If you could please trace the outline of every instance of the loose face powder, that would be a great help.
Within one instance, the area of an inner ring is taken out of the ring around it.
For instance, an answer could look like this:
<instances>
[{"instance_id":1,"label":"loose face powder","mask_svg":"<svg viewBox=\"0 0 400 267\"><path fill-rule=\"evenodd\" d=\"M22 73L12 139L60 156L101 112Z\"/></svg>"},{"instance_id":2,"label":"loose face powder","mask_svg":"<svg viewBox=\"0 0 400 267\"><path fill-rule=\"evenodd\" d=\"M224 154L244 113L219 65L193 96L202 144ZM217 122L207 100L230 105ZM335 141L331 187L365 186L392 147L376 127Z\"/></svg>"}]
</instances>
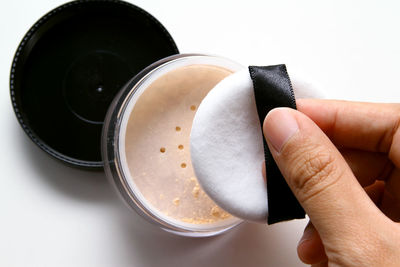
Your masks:
<instances>
[{"instance_id":1,"label":"loose face powder","mask_svg":"<svg viewBox=\"0 0 400 267\"><path fill-rule=\"evenodd\" d=\"M174 219L190 223L212 223L232 217L228 213L219 208L204 192L200 187L194 174L190 159L190 133L195 112L201 101L216 84L232 72L219 67L204 65L192 65L178 68L163 75L147 87L136 103L130 115L125 136L125 150L128 167L131 174L131 178L145 199L158 210Z\"/></svg>"},{"instance_id":2,"label":"loose face powder","mask_svg":"<svg viewBox=\"0 0 400 267\"><path fill-rule=\"evenodd\" d=\"M181 234L194 232L201 235L210 235L227 230L238 224L240 220L234 217L216 205L205 193L201 188L196 178L191 164L190 147L190 133L194 116L202 100L217 83L240 68L237 64L217 57L201 56L180 56L156 67L134 84L130 94L125 100L120 112L120 125L118 129L117 144L117 171L111 171L117 186L122 193L128 204L148 219L156 223L166 230Z\"/></svg>"}]
</instances>

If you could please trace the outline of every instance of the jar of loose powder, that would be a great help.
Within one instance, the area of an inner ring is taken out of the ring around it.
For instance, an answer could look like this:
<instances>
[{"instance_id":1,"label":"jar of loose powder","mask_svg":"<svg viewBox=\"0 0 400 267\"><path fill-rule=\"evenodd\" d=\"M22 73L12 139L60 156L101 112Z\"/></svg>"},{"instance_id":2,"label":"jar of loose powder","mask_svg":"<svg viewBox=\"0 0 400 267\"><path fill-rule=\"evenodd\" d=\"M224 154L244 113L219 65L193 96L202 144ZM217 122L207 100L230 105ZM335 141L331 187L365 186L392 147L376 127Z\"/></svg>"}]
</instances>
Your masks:
<instances>
[{"instance_id":1,"label":"jar of loose powder","mask_svg":"<svg viewBox=\"0 0 400 267\"><path fill-rule=\"evenodd\" d=\"M192 122L198 106L207 93L220 81L242 67L236 63L220 57L200 55L177 55L160 60L144 70L127 83L112 103L105 120L102 141L102 150L106 173L127 204L149 221L168 231L187 236L208 236L223 232L239 224L241 220L231 215L216 205L202 190L196 178L191 164L189 144Z\"/></svg>"}]
</instances>

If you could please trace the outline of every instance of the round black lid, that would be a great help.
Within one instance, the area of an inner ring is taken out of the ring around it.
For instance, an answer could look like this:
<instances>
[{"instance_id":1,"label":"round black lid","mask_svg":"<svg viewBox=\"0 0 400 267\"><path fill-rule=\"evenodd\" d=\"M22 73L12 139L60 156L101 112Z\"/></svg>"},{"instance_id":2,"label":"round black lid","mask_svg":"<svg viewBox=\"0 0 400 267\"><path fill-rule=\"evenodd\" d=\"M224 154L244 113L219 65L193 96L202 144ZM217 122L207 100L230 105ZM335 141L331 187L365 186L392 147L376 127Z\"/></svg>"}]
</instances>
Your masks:
<instances>
[{"instance_id":1,"label":"round black lid","mask_svg":"<svg viewBox=\"0 0 400 267\"><path fill-rule=\"evenodd\" d=\"M10 80L10 90L13 107L20 124L29 137L42 149L59 160L76 166L95 169L103 166L101 155L101 131L106 112L113 98L126 82L147 66L160 59L179 52L171 36L161 24L147 12L129 3L109 0L78 0L63 5L51 11L34 24L22 40L16 52L12 66Z\"/></svg>"}]
</instances>

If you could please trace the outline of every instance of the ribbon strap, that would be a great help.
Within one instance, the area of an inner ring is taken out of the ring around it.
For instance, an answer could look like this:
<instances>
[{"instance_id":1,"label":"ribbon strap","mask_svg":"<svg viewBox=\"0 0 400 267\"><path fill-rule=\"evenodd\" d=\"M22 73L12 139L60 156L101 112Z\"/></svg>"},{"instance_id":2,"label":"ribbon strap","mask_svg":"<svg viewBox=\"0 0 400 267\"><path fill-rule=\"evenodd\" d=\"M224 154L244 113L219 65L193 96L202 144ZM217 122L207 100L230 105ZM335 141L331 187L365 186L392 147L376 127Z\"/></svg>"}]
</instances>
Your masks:
<instances>
[{"instance_id":1,"label":"ribbon strap","mask_svg":"<svg viewBox=\"0 0 400 267\"><path fill-rule=\"evenodd\" d=\"M296 109L296 103L295 98L289 77L287 71L286 66L282 64L283 65L265 66L260 67L256 66L249 66L249 71L253 84L257 109L262 129L263 122L269 111L277 107L288 107ZM268 224L271 224L287 220L305 218L305 212L290 189L281 173L272 156L267 145L265 138L263 138L265 159L267 178L268 204Z\"/></svg>"}]
</instances>

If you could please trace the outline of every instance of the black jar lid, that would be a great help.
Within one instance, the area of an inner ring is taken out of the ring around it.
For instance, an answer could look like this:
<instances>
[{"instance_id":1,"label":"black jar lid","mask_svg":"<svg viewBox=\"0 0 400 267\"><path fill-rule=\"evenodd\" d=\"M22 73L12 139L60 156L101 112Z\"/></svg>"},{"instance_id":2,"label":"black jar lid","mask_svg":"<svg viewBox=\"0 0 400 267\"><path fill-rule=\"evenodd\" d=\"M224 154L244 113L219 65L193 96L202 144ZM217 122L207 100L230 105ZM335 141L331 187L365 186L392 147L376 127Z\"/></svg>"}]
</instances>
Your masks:
<instances>
[{"instance_id":1,"label":"black jar lid","mask_svg":"<svg viewBox=\"0 0 400 267\"><path fill-rule=\"evenodd\" d=\"M162 58L179 53L175 43L165 28L151 15L138 7L123 1L105 0L80 0L67 3L49 12L35 23L21 41L13 60L10 79L10 90L13 107L19 122L26 133L39 147L57 159L74 166L92 169L101 169L103 165L101 157L101 136L103 121L110 103L126 82L147 66Z\"/></svg>"}]
</instances>

